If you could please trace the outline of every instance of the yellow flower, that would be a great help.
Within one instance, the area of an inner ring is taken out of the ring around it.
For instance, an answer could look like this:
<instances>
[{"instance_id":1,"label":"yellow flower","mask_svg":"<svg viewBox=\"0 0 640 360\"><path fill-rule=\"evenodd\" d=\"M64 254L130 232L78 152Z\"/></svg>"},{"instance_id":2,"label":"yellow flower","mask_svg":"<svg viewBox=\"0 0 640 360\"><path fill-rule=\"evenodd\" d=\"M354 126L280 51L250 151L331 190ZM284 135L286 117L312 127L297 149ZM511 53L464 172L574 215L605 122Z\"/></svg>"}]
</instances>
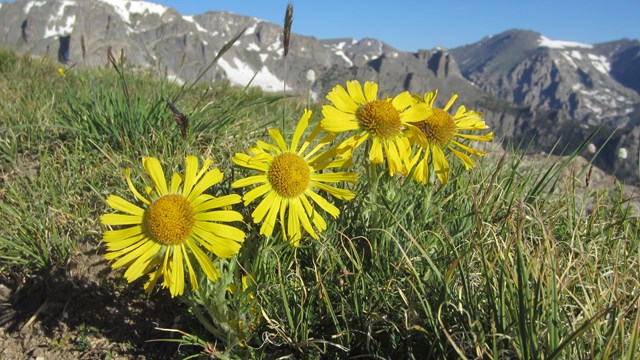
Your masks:
<instances>
[{"instance_id":1,"label":"yellow flower","mask_svg":"<svg viewBox=\"0 0 640 360\"><path fill-rule=\"evenodd\" d=\"M457 98L457 94L453 94L444 108L434 108L434 102L437 95L437 90L425 94L423 99L416 94L415 98L418 103L424 103L433 109L431 113L424 114L421 121L408 125L407 135L413 143L417 143L420 147L410 162L410 167L416 166L413 176L414 181L426 184L429 178L429 158L431 154L436 174L442 184L448 183L450 168L443 150L446 148L463 161L467 170L473 166L474 162L468 154L479 156L485 155L484 151L477 150L463 144L455 139L459 138L477 141L489 141L493 139L493 131L483 135L471 134L467 132L489 129L482 118L482 113L469 110L464 106L460 106L452 117L448 112Z\"/></svg>"},{"instance_id":2,"label":"yellow flower","mask_svg":"<svg viewBox=\"0 0 640 360\"><path fill-rule=\"evenodd\" d=\"M66 76L66 72L64 68L60 67L59 68L58 66L57 71L61 77L65 77Z\"/></svg>"},{"instance_id":3,"label":"yellow flower","mask_svg":"<svg viewBox=\"0 0 640 360\"><path fill-rule=\"evenodd\" d=\"M337 85L326 97L332 104L323 106L323 119L320 124L326 131L337 133L349 131L356 132L340 144L338 150L348 156L368 138L372 138L369 154L369 159L372 164L383 164L386 156L390 175L407 172L403 163L408 161L409 144L403 133L405 125L422 120L426 114L430 113L431 109L423 104L416 104L408 92L404 92L393 98L385 99L378 99L378 84L371 82L366 82L363 88L357 80L347 82L347 91L341 85Z\"/></svg>"},{"instance_id":4,"label":"yellow flower","mask_svg":"<svg viewBox=\"0 0 640 360\"><path fill-rule=\"evenodd\" d=\"M297 125L290 145L287 145L280 131L276 129L269 130L273 143L259 142L248 152L252 154L238 153L232 158L233 162L240 166L260 171L260 174L235 181L231 186L236 188L260 184L245 194L243 198L245 206L261 196L265 196L252 213L255 224L262 222L260 234L267 236L272 236L278 214L281 223L284 240L291 242L294 246L298 246L302 235L301 227L314 238L319 238L316 231L324 231L327 227L325 220L314 208L314 203L335 218L340 214L339 209L317 193L316 190L322 190L341 200L350 200L356 195L351 191L338 188L328 184L344 181L355 182L357 174L343 171L333 172L323 172L323 170L334 168L347 168L351 163L349 158L340 158L334 161L335 149L320 151L335 137L330 134L313 147L309 146L322 130L318 125L303 143L302 136L308 126L312 112L306 109Z\"/></svg>"},{"instance_id":5,"label":"yellow flower","mask_svg":"<svg viewBox=\"0 0 640 360\"><path fill-rule=\"evenodd\" d=\"M121 227L115 230L105 230L103 237L107 250L105 257L108 261L120 258L111 265L113 269L128 265L124 275L129 283L146 274L150 276L144 287L150 293L159 278L163 276L163 287L169 288L172 297L183 294L185 285L184 274L184 263L186 263L191 286L197 290L198 284L190 257L194 256L209 280L216 280L220 275L208 255L200 247L204 248L219 257L228 258L238 253L245 236L244 232L223 222L243 221L241 213L225 208L242 200L237 194L214 197L203 192L223 179L223 174L217 169L207 170L213 162L208 158L204 163L202 169L198 170L198 159L188 155L184 174L174 173L168 185L163 170L158 160L152 157L143 157L142 163L151 180L152 186L146 186L146 197L136 190L131 180L129 169L125 171L126 180L132 193L144 206L140 207L116 195L110 195L105 202L112 208L120 212L101 215L102 225Z\"/></svg>"}]
</instances>

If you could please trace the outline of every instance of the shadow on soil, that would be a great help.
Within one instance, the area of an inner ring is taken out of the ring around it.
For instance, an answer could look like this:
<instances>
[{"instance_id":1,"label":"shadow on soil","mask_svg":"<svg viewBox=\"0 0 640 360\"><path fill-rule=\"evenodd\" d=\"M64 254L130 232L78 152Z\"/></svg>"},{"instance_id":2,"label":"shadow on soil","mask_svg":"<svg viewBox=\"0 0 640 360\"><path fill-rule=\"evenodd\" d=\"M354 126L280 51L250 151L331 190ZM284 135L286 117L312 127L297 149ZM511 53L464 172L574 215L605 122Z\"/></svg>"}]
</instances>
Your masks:
<instances>
[{"instance_id":1,"label":"shadow on soil","mask_svg":"<svg viewBox=\"0 0 640 360\"><path fill-rule=\"evenodd\" d=\"M188 356L183 351L196 353L198 349L179 349L178 344L170 342L149 342L149 340L171 338L173 333L156 330L156 326L165 328L186 329L180 322L179 314L187 313L178 300L171 299L167 291L160 291L147 298L144 294L141 281L128 285L118 272L111 271L108 263L94 251L74 255L66 268L53 273L30 277L28 281L19 282L21 274L5 274L0 277L0 282L9 292L0 309L0 334L5 345L0 350L0 358L22 353L27 356L51 358L104 358L122 357L136 359L174 359Z\"/></svg>"}]
</instances>

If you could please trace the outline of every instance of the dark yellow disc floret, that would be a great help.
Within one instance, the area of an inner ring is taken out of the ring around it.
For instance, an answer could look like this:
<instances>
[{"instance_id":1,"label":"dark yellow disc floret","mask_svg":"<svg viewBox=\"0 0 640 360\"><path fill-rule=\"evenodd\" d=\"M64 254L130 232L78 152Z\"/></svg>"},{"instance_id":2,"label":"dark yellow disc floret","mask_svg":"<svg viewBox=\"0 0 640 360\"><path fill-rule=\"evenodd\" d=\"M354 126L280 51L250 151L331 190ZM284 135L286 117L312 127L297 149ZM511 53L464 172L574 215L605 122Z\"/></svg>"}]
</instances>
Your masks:
<instances>
[{"instance_id":1,"label":"dark yellow disc floret","mask_svg":"<svg viewBox=\"0 0 640 360\"><path fill-rule=\"evenodd\" d=\"M177 194L171 194L160 197L152 203L144 213L143 222L143 228L147 236L159 243L166 245L178 245L185 241L190 235L195 221L193 208L189 202L184 196Z\"/></svg>"},{"instance_id":2,"label":"dark yellow disc floret","mask_svg":"<svg viewBox=\"0 0 640 360\"><path fill-rule=\"evenodd\" d=\"M362 126L370 133L382 139L391 139L400 133L402 122L401 124L400 114L390 101L380 100L374 100L363 105L356 111L356 116Z\"/></svg>"},{"instance_id":3,"label":"dark yellow disc floret","mask_svg":"<svg viewBox=\"0 0 640 360\"><path fill-rule=\"evenodd\" d=\"M267 174L268 180L273 189L280 195L286 198L290 198L295 197L303 193L307 188L309 184L311 176L311 169L305 160L297 154L286 152L276 156L271 163Z\"/></svg>"},{"instance_id":4,"label":"dark yellow disc floret","mask_svg":"<svg viewBox=\"0 0 640 360\"><path fill-rule=\"evenodd\" d=\"M446 145L452 139L455 134L456 128L455 122L451 115L442 109L434 108L431 116L425 120L415 123L415 126L422 130L429 143L433 144Z\"/></svg>"}]
</instances>

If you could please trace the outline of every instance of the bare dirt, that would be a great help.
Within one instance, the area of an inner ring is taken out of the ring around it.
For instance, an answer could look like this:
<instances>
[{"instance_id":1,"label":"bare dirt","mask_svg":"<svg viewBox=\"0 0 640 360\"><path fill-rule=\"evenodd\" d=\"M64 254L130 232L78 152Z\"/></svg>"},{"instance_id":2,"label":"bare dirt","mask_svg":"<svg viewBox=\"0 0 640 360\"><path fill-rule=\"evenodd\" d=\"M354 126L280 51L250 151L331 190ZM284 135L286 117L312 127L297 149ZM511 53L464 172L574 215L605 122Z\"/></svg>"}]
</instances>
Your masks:
<instances>
[{"instance_id":1,"label":"bare dirt","mask_svg":"<svg viewBox=\"0 0 640 360\"><path fill-rule=\"evenodd\" d=\"M97 249L93 248L74 254L66 267L49 274L40 274L25 281L21 274L0 274L0 359L54 359L178 359L200 351L193 347L179 347L177 343L164 341L152 342L148 340L171 338L174 333L157 330L156 327L180 329L189 329L181 321L179 314L184 314L187 309L181 308L180 300L171 299L168 293L162 291L149 297L144 294L141 283L127 284L119 272L113 272Z\"/></svg>"}]
</instances>

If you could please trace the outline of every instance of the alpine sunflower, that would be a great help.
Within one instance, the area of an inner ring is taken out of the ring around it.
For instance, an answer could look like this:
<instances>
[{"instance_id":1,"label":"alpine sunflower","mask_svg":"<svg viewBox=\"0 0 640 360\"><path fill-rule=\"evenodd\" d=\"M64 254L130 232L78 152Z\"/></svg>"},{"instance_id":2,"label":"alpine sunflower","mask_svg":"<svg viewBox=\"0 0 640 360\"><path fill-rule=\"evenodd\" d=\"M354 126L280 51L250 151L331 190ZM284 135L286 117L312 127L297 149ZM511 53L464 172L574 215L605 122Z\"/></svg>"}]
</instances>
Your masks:
<instances>
[{"instance_id":1,"label":"alpine sunflower","mask_svg":"<svg viewBox=\"0 0 640 360\"><path fill-rule=\"evenodd\" d=\"M109 195L106 201L107 205L118 212L101 215L101 223L108 227L103 236L106 247L105 259L112 260L118 258L112 265L113 270L128 265L124 275L129 283L146 274L150 276L144 287L147 292L151 292L159 278L163 277L163 288L169 288L172 297L183 294L185 285L184 274L185 262L191 286L195 289L199 286L190 257L194 257L208 278L215 281L220 275L209 256L201 247L221 258L229 258L238 252L245 237L244 231L224 223L243 221L241 214L226 207L241 202L241 197L235 194L216 197L203 192L223 179L223 173L216 169L208 170L213 160L207 159L199 171L197 157L187 156L184 174L174 173L168 185L160 162L155 157L143 157L142 163L151 180L151 186L146 186L145 197L133 186L129 169L125 170L126 181L135 198L142 203L141 207L116 195Z\"/></svg>"},{"instance_id":2,"label":"alpine sunflower","mask_svg":"<svg viewBox=\"0 0 640 360\"><path fill-rule=\"evenodd\" d=\"M314 147L309 146L322 131L318 125L302 143L302 137L309 124L312 114L311 110L305 110L296 126L290 145L287 145L279 129L270 129L269 133L273 143L258 141L255 147L249 149L249 154L237 153L231 160L239 166L259 171L260 175L254 175L235 181L231 186L237 188L260 184L243 195L245 206L260 197L265 196L251 214L255 224L262 222L260 234L271 237L278 217L280 221L284 240L291 242L294 246L298 246L304 229L311 237L318 239L318 233L327 229L327 224L314 205L318 206L335 218L341 213L337 207L318 194L317 190L321 190L341 200L349 200L355 197L355 193L349 190L341 189L330 184L344 181L356 182L356 173L342 171L324 172L333 168L345 168L351 165L351 158L335 158L335 148L325 149L335 135L329 134L319 141Z\"/></svg>"},{"instance_id":3,"label":"alpine sunflower","mask_svg":"<svg viewBox=\"0 0 640 360\"><path fill-rule=\"evenodd\" d=\"M493 132L481 135L467 132L484 130L489 129L482 117L482 113L467 109L464 105L460 106L452 117L448 112L457 98L458 94L452 94L448 102L442 109L433 107L438 91L434 90L425 94L424 97L413 96L417 103L426 104L433 110L423 115L421 121L409 124L407 134L412 143L420 146L410 162L410 167L416 166L412 178L419 183L426 184L429 178L429 157L431 156L437 178L444 184L448 182L449 178L450 168L444 152L445 148L462 160L467 170L474 166L474 160L468 155L483 156L486 152L469 147L458 141L460 139L466 139L476 141L489 141L493 139Z\"/></svg>"},{"instance_id":4,"label":"alpine sunflower","mask_svg":"<svg viewBox=\"0 0 640 360\"><path fill-rule=\"evenodd\" d=\"M336 86L326 97L332 104L323 106L321 125L327 132L336 133L354 131L355 133L342 142L338 147L338 151L348 156L368 138L372 138L369 153L369 161L374 164L383 164L386 156L390 176L399 173L407 173L405 164L408 160L410 145L403 132L407 124L418 122L431 112L430 107L415 102L409 92L403 92L393 98L378 99L378 84L371 82L365 82L364 87L356 80L346 82L347 89L340 85Z\"/></svg>"}]
</instances>

